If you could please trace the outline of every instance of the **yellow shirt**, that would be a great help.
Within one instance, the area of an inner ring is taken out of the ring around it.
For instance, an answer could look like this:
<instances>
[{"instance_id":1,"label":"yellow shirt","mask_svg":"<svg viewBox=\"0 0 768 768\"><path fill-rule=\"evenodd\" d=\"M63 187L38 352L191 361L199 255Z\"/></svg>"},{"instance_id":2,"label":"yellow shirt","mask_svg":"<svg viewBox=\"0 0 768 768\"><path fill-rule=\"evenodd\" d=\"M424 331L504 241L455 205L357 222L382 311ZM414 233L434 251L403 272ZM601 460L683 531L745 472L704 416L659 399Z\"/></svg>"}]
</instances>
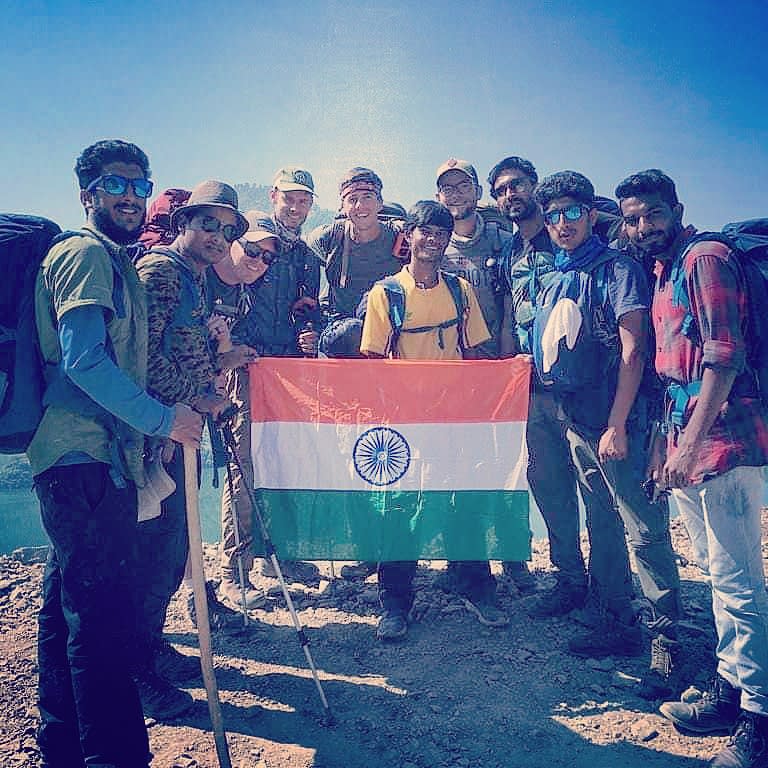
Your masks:
<instances>
[{"instance_id":1,"label":"yellow shirt","mask_svg":"<svg viewBox=\"0 0 768 768\"><path fill-rule=\"evenodd\" d=\"M403 285L405 296L405 318L396 349L390 355L402 359L454 360L462 358L456 324L442 330L443 348L440 347L438 325L456 319L456 306L450 291L440 277L436 286L428 289L417 288L414 279L405 266L394 278ZM389 317L389 303L384 288L377 283L369 293L361 344L362 353L387 354L392 329ZM466 348L475 347L491 338L473 289L463 278L458 278L467 300L467 306L463 323ZM408 328L435 326L432 330L418 333L406 333Z\"/></svg>"}]
</instances>

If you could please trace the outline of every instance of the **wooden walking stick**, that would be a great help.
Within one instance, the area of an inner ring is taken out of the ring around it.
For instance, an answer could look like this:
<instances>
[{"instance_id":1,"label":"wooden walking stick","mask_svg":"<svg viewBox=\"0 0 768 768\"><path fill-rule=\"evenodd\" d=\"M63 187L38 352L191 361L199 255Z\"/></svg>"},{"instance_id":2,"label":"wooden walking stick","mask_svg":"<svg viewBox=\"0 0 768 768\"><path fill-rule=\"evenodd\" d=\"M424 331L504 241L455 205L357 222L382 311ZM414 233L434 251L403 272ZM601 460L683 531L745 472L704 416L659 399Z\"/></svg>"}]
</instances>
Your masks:
<instances>
[{"instance_id":1,"label":"wooden walking stick","mask_svg":"<svg viewBox=\"0 0 768 768\"><path fill-rule=\"evenodd\" d=\"M189 560L191 567L195 610L196 612L202 675L206 691L209 713L212 723L217 756L220 768L231 768L231 761L224 729L217 685L213 665L211 638L203 561L203 553L199 509L197 455L194 446L190 444L183 444L186 509L189 543Z\"/></svg>"}]
</instances>

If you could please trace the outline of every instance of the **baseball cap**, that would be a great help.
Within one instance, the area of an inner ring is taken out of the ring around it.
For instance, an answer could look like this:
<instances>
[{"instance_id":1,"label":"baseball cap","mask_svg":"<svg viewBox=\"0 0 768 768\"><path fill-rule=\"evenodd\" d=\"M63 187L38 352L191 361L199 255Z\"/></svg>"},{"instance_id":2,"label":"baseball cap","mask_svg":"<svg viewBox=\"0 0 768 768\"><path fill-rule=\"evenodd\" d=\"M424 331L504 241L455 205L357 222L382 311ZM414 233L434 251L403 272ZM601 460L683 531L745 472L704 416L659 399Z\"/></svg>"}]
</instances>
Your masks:
<instances>
[{"instance_id":1,"label":"baseball cap","mask_svg":"<svg viewBox=\"0 0 768 768\"><path fill-rule=\"evenodd\" d=\"M248 222L248 230L243 234L242 238L249 242L258 242L270 238L280 239L275 223L268 213L258 210L253 209L245 212L244 216Z\"/></svg>"},{"instance_id":2,"label":"baseball cap","mask_svg":"<svg viewBox=\"0 0 768 768\"><path fill-rule=\"evenodd\" d=\"M281 191L303 191L314 195L314 183L311 174L307 171L295 166L288 166L278 170L273 181L273 187Z\"/></svg>"},{"instance_id":3,"label":"baseball cap","mask_svg":"<svg viewBox=\"0 0 768 768\"><path fill-rule=\"evenodd\" d=\"M437 169L436 176L436 180L438 183L443 174L453 170L459 171L468 176L475 185L479 184L477 173L474 167L468 161L455 158L450 158Z\"/></svg>"}]
</instances>

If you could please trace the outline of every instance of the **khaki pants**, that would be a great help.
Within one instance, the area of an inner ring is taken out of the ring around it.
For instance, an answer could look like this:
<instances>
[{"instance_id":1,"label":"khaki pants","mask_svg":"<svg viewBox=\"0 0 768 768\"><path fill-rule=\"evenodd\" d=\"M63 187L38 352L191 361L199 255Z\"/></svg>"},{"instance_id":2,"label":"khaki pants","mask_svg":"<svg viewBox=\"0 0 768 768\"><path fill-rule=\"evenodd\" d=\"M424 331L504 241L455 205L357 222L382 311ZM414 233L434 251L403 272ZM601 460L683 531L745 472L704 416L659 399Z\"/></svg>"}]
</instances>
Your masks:
<instances>
[{"instance_id":1,"label":"khaki pants","mask_svg":"<svg viewBox=\"0 0 768 768\"><path fill-rule=\"evenodd\" d=\"M227 390L230 400L237 408L237 413L231 422L236 450L242 465L242 474L235 466L231 466L232 478L232 493L228 477L224 478L221 512L222 539L220 560L222 576L229 578L238 575L238 559L236 552L235 525L239 523L238 529L240 542L250 538L253 530L253 514L247 488L253 486L251 451L251 432L249 398L249 378L247 369L239 368L227 373ZM245 575L252 569L254 560L251 546L246 546L242 556Z\"/></svg>"}]
</instances>

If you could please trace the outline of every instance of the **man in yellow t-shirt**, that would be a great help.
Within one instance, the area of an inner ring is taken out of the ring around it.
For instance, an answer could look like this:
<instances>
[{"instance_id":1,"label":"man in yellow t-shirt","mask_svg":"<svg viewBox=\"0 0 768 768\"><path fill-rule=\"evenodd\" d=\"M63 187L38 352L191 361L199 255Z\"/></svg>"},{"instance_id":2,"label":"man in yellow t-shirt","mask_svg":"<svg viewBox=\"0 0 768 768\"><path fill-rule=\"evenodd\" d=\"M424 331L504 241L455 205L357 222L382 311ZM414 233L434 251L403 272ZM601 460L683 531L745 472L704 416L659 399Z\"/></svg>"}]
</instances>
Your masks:
<instances>
[{"instance_id":1,"label":"man in yellow t-shirt","mask_svg":"<svg viewBox=\"0 0 768 768\"><path fill-rule=\"evenodd\" d=\"M369 293L360 349L368 357L432 360L455 360L474 357L474 348L490 339L490 335L474 291L466 281L456 277L463 298L459 307L439 267L452 232L453 220L447 208L435 201L420 201L409 210L404 232L410 248L410 262L393 278L402 286L404 297L404 316L401 328L395 330L391 324L388 294L382 282L375 284ZM413 602L412 582L416 567L413 561L381 562L378 567L379 595L384 610L376 634L382 641L402 638L407 632L407 617ZM486 626L505 626L509 619L496 606L494 581L487 561L461 562L464 604Z\"/></svg>"}]
</instances>

